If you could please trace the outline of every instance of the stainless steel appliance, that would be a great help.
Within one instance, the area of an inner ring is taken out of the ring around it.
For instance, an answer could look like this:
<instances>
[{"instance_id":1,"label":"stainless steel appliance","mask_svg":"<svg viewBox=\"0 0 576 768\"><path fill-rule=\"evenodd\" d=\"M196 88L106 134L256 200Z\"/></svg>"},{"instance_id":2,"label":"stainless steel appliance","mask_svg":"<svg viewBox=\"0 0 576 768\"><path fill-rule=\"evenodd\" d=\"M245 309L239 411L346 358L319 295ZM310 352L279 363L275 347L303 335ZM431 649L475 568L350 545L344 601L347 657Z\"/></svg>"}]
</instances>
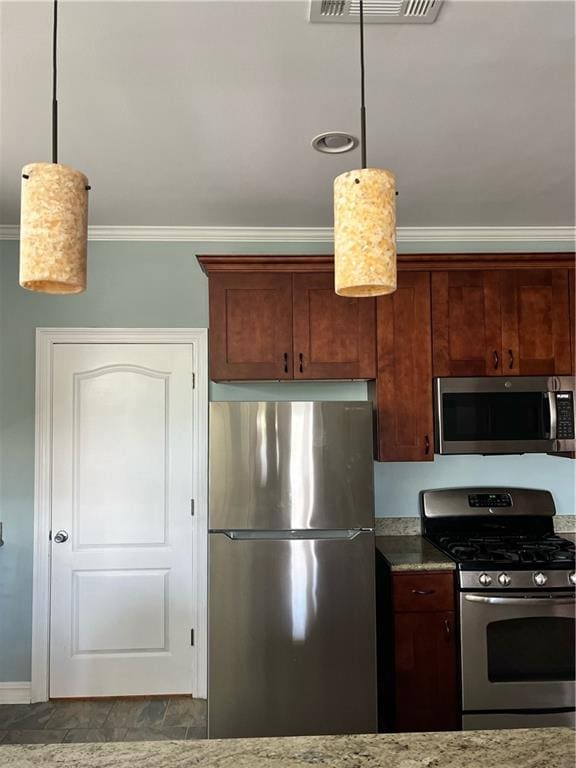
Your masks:
<instances>
[{"instance_id":1,"label":"stainless steel appliance","mask_svg":"<svg viewBox=\"0 0 576 768\"><path fill-rule=\"evenodd\" d=\"M210 738L376 732L377 725L375 649L375 574L372 432L372 414L369 402L214 402L210 411L209 658L208 728Z\"/></svg>"},{"instance_id":2,"label":"stainless steel appliance","mask_svg":"<svg viewBox=\"0 0 576 768\"><path fill-rule=\"evenodd\" d=\"M575 725L575 564L574 543L554 534L553 519L556 510L549 491L511 488L458 488L428 491L422 493L423 534L456 561L459 591L462 703L463 729Z\"/></svg>"},{"instance_id":3,"label":"stainless steel appliance","mask_svg":"<svg viewBox=\"0 0 576 768\"><path fill-rule=\"evenodd\" d=\"M576 450L575 429L575 376L528 377L507 377L436 378L434 382L435 426L435 451L442 454L492 454L555 453Z\"/></svg>"}]
</instances>

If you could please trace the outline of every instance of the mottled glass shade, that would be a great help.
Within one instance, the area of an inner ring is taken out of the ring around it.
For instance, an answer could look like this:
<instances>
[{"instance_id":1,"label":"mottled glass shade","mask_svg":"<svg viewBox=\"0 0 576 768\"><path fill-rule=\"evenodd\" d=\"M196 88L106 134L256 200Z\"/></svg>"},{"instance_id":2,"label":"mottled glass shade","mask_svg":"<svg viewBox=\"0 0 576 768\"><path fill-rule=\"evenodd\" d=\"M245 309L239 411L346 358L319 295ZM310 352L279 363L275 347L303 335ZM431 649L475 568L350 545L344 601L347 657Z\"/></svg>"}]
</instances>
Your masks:
<instances>
[{"instance_id":1,"label":"mottled glass shade","mask_svg":"<svg viewBox=\"0 0 576 768\"><path fill-rule=\"evenodd\" d=\"M86 289L86 276L88 181L84 174L67 166L51 163L32 163L22 168L21 218L20 231L20 285L29 290L54 294L80 293Z\"/></svg>"},{"instance_id":2,"label":"mottled glass shade","mask_svg":"<svg viewBox=\"0 0 576 768\"><path fill-rule=\"evenodd\" d=\"M396 253L396 200L395 177L390 171L369 168L346 172L335 178L334 185L334 228L335 290L338 295L353 297L365 297L382 295L394 292L397 286Z\"/></svg>"}]
</instances>

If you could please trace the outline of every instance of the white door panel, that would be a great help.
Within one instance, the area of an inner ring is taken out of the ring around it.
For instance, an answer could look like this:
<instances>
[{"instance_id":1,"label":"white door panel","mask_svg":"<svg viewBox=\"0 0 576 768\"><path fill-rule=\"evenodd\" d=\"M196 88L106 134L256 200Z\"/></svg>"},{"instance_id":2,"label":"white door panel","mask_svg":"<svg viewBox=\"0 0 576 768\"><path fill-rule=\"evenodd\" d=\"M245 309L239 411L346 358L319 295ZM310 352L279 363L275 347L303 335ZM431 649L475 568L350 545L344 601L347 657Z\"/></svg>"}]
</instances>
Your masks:
<instances>
[{"instance_id":1,"label":"white door panel","mask_svg":"<svg viewBox=\"0 0 576 768\"><path fill-rule=\"evenodd\" d=\"M107 344L62 344L54 347L53 376L53 442L52 531L65 530L69 536L67 542L52 544L50 695L56 697L191 693L193 649L190 644L193 610L192 520L191 516L193 428L192 349L191 345Z\"/></svg>"}]
</instances>

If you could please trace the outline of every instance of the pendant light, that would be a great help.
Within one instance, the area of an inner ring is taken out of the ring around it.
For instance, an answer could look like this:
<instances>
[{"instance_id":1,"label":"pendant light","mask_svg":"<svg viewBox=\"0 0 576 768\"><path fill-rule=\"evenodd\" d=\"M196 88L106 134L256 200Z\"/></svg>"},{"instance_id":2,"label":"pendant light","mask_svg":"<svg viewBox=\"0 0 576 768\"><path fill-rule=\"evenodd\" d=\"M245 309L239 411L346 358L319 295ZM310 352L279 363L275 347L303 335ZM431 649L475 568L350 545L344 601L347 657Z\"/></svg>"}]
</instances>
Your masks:
<instances>
[{"instance_id":1,"label":"pendant light","mask_svg":"<svg viewBox=\"0 0 576 768\"><path fill-rule=\"evenodd\" d=\"M363 0L359 0L360 22L361 94L361 169L346 172L335 178L334 185L334 226L335 290L338 295L353 297L377 296L394 292L397 286L396 251L395 176L391 171L366 167L366 128Z\"/></svg>"},{"instance_id":2,"label":"pendant light","mask_svg":"<svg viewBox=\"0 0 576 768\"><path fill-rule=\"evenodd\" d=\"M20 235L20 285L28 290L53 294L81 293L86 287L87 215L89 185L86 175L72 168L58 163L57 42L58 0L53 1L52 85L52 163L33 163L25 165L22 170L21 214Z\"/></svg>"}]
</instances>

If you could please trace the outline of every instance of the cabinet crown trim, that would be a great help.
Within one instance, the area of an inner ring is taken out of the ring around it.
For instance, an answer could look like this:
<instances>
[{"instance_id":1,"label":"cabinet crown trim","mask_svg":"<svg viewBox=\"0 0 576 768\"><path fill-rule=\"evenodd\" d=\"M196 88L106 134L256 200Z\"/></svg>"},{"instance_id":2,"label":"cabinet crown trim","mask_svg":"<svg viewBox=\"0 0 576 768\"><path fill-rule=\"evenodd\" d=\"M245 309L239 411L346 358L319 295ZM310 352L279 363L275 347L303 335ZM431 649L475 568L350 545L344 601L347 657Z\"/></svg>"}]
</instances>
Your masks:
<instances>
[{"instance_id":1,"label":"cabinet crown trim","mask_svg":"<svg viewBox=\"0 0 576 768\"><path fill-rule=\"evenodd\" d=\"M574 268L576 255L570 251L562 253L475 253L453 254L398 254L398 270L403 271L427 271L504 269L565 268ZM261 272L265 271L280 272L333 272L334 262L333 255L197 255L198 261L207 275L218 272Z\"/></svg>"}]
</instances>

